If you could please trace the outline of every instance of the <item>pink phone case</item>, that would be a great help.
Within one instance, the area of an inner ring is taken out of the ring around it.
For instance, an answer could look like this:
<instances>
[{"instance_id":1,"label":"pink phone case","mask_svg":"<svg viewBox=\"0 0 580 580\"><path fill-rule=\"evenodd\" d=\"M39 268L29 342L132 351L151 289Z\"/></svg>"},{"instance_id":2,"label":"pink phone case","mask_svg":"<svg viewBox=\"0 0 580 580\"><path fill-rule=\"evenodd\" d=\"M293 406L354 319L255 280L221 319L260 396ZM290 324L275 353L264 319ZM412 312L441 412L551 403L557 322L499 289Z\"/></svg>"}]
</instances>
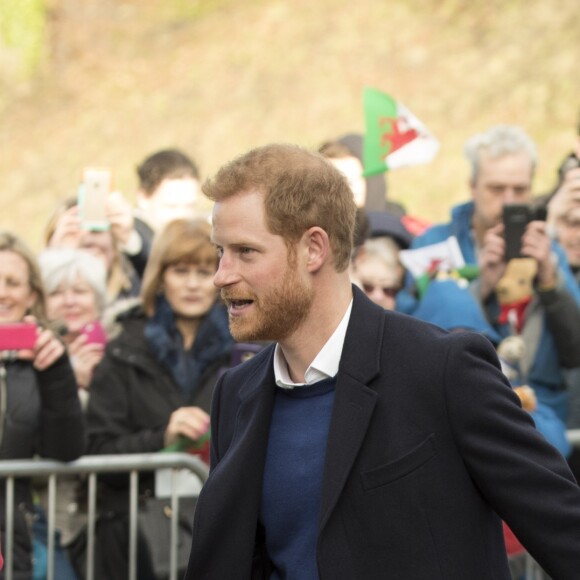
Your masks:
<instances>
[{"instance_id":1,"label":"pink phone case","mask_svg":"<svg viewBox=\"0 0 580 580\"><path fill-rule=\"evenodd\" d=\"M36 342L37 336L37 328L35 324L29 323L6 323L0 325L0 350L12 350L33 349Z\"/></svg>"},{"instance_id":2,"label":"pink phone case","mask_svg":"<svg viewBox=\"0 0 580 580\"><path fill-rule=\"evenodd\" d=\"M87 337L87 343L94 344L106 344L107 340L106 334L101 324L97 321L95 321L86 325L83 330L83 334Z\"/></svg>"}]
</instances>

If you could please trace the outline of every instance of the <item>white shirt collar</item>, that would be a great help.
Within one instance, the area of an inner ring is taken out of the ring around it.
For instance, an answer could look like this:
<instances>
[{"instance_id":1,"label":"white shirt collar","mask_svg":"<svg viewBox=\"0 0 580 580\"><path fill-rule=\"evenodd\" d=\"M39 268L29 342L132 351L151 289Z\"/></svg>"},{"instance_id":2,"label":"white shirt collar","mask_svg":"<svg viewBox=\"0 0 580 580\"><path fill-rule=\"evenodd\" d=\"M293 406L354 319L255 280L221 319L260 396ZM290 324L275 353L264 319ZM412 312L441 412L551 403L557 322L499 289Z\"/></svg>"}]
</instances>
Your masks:
<instances>
[{"instance_id":1,"label":"white shirt collar","mask_svg":"<svg viewBox=\"0 0 580 580\"><path fill-rule=\"evenodd\" d=\"M353 301L351 300L343 317L339 324L333 333L316 356L306 371L305 376L305 383L294 383L290 377L286 360L279 344L276 345L274 356L274 371L276 383L278 387L289 389L299 386L310 385L326 378L333 377L337 374L347 329L351 314Z\"/></svg>"}]
</instances>

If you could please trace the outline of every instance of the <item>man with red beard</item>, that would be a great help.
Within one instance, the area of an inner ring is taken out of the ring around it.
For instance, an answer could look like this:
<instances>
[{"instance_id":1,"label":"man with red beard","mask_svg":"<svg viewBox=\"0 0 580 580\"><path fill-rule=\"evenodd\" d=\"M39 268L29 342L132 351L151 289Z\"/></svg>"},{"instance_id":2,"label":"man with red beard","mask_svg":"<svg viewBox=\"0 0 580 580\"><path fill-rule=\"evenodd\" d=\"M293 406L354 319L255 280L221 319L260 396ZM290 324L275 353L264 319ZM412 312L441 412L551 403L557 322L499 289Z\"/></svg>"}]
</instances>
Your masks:
<instances>
[{"instance_id":1,"label":"man with red beard","mask_svg":"<svg viewBox=\"0 0 580 580\"><path fill-rule=\"evenodd\" d=\"M223 167L202 189L214 202L212 235L221 260L214 279L228 308L231 332L238 341L271 340L275 342L244 364L226 372L215 387L211 419L211 473L197 505L187 579L237 580L249 578L300 580L510 578L500 520L504 518L537 560L555 578L576 578L580 567L580 491L563 458L538 433L501 371L492 345L476 333L450 333L403 315L381 309L350 283L348 272L356 208L346 179L322 157L290 145L271 145L253 150Z\"/></svg>"}]
</instances>

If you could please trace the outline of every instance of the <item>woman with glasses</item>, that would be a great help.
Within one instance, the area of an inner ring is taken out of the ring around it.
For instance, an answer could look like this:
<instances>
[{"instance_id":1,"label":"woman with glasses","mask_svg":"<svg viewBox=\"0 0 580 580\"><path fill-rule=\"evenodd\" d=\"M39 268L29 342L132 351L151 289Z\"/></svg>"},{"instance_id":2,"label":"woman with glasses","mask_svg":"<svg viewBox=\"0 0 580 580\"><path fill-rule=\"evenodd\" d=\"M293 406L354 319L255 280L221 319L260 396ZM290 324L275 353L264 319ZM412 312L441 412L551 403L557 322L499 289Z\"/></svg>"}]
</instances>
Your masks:
<instances>
[{"instance_id":1,"label":"woman with glasses","mask_svg":"<svg viewBox=\"0 0 580 580\"><path fill-rule=\"evenodd\" d=\"M388 310L395 310L396 296L403 283L404 269L399 261L399 246L391 237L382 236L368 239L358 249L352 262L351 275L353 282L363 289L367 296L377 304Z\"/></svg>"}]
</instances>

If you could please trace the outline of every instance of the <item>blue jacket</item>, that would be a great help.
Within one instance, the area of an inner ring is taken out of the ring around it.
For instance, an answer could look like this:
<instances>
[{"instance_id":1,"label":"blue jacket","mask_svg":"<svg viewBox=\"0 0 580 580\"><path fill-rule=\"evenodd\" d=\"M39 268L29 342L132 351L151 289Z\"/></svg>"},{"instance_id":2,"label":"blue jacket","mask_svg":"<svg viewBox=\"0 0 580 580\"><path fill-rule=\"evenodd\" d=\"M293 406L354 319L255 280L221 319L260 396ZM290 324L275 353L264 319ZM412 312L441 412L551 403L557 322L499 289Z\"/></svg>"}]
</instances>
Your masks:
<instances>
[{"instance_id":1,"label":"blue jacket","mask_svg":"<svg viewBox=\"0 0 580 580\"><path fill-rule=\"evenodd\" d=\"M565 397L559 395L564 383L562 371L554 339L548 328L543 314L542 329L535 358L528 375L528 382L537 392L539 399L547 398L546 402L556 410L558 415L565 421ZM455 206L452 210L450 223L436 225L430 228L422 235L415 238L412 244L412 248L419 248L443 241L451 236L456 236L466 264L477 264L475 245L471 230L471 223L474 209L474 205L471 201ZM558 245L554 243L553 248L559 260L560 276L564 283L564 287L573 297L576 303L580 305L580 290L570 270L563 252ZM403 292L398 303L399 310L412 314L416 305L408 292ZM485 307L493 324L498 312L497 302L493 301ZM494 323L494 328L503 338L511 332L507 326Z\"/></svg>"}]
</instances>

